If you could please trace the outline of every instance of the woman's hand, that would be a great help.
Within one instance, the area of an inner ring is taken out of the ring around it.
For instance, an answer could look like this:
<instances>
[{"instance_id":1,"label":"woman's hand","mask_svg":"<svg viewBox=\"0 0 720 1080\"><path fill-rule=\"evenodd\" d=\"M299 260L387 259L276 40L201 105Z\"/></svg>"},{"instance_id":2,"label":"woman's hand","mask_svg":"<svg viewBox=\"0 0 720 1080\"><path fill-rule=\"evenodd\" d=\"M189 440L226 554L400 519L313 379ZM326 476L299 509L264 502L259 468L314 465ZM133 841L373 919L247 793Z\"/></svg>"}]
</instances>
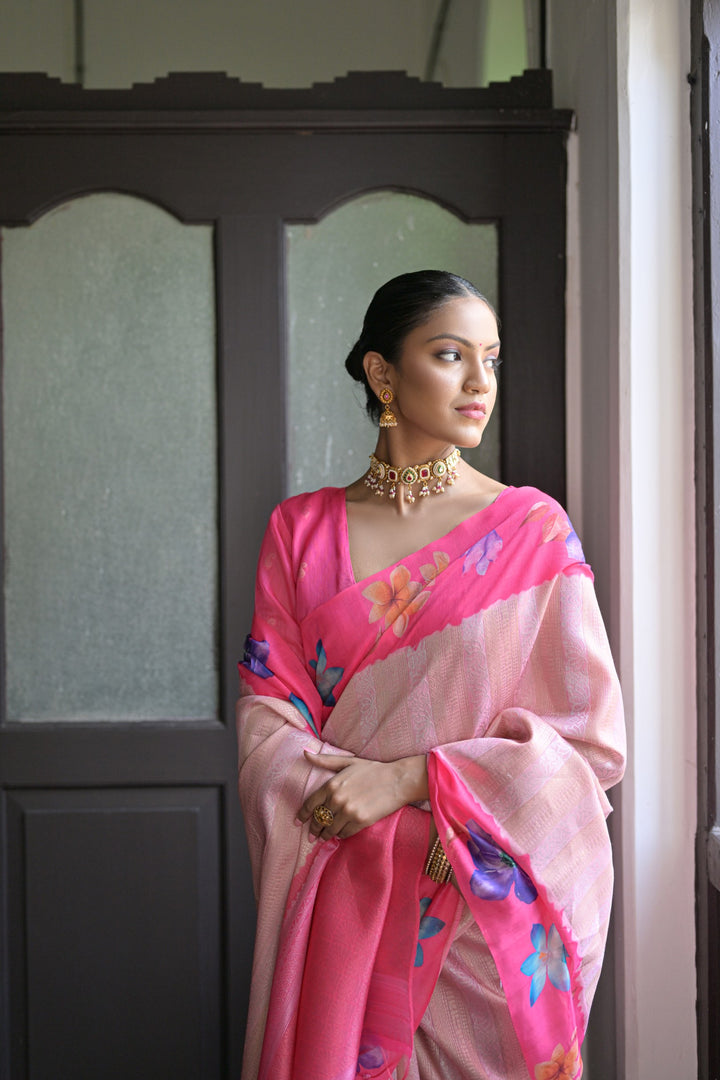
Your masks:
<instances>
[{"instance_id":1,"label":"woman's hand","mask_svg":"<svg viewBox=\"0 0 720 1080\"><path fill-rule=\"evenodd\" d=\"M419 755L390 762L379 762L357 757L350 758L306 752L306 759L317 767L326 769L334 775L307 798L299 810L298 819L303 823L309 820L311 833L323 839L332 837L347 838L408 804L428 797L427 768L425 755ZM313 812L320 804L328 807L334 815L332 823L323 827L313 818Z\"/></svg>"}]
</instances>

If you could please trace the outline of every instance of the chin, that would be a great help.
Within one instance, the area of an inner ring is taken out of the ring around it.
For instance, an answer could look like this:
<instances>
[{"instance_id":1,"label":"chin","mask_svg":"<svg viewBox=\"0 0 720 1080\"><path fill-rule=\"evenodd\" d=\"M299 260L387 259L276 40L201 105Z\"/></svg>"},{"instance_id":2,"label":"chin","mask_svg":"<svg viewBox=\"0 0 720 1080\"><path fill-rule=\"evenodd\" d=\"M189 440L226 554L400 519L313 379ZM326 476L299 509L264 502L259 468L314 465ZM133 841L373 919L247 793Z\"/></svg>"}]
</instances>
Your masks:
<instances>
[{"instance_id":1,"label":"chin","mask_svg":"<svg viewBox=\"0 0 720 1080\"><path fill-rule=\"evenodd\" d=\"M473 449L480 445L484 432L481 430L476 433L466 432L459 434L453 441L455 446L461 449Z\"/></svg>"}]
</instances>

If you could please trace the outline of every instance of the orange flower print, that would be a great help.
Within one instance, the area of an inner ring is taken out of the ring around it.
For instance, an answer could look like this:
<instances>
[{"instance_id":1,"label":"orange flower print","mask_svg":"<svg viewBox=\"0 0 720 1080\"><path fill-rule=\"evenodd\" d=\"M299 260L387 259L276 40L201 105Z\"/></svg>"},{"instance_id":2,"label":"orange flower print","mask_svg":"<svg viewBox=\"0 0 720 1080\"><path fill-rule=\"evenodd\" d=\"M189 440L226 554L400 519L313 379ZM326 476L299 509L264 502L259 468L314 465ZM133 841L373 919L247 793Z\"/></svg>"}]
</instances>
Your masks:
<instances>
[{"instance_id":1,"label":"orange flower print","mask_svg":"<svg viewBox=\"0 0 720 1080\"><path fill-rule=\"evenodd\" d=\"M549 512L549 504L545 502L538 502L533 505L526 515L522 523L522 525L534 520L541 519Z\"/></svg>"},{"instance_id":2,"label":"orange flower print","mask_svg":"<svg viewBox=\"0 0 720 1080\"><path fill-rule=\"evenodd\" d=\"M542 527L542 532L543 542L546 543L556 539L566 540L572 530L566 517L559 513L554 513L543 520Z\"/></svg>"},{"instance_id":3,"label":"orange flower print","mask_svg":"<svg viewBox=\"0 0 720 1080\"><path fill-rule=\"evenodd\" d=\"M565 1053L563 1046L559 1043L553 1052L551 1060L535 1066L535 1080L579 1080L582 1074L582 1062L577 1043L577 1037L575 1036L569 1050Z\"/></svg>"},{"instance_id":4,"label":"orange flower print","mask_svg":"<svg viewBox=\"0 0 720 1080\"><path fill-rule=\"evenodd\" d=\"M401 564L390 573L390 582L378 581L371 584L361 594L373 603L369 616L370 624L383 618L386 629L393 625L396 636L401 636L407 627L410 618L425 602L429 594L422 594L422 583L410 580L410 572Z\"/></svg>"},{"instance_id":5,"label":"orange flower print","mask_svg":"<svg viewBox=\"0 0 720 1080\"><path fill-rule=\"evenodd\" d=\"M443 552L434 552L433 555L434 564L426 564L420 568L420 572L426 584L430 583L433 580L449 565L449 555Z\"/></svg>"},{"instance_id":6,"label":"orange flower print","mask_svg":"<svg viewBox=\"0 0 720 1080\"><path fill-rule=\"evenodd\" d=\"M393 630L396 636L400 637L406 630L411 618L425 603L429 598L431 594L427 591L422 591L416 597L398 616L393 623Z\"/></svg>"},{"instance_id":7,"label":"orange flower print","mask_svg":"<svg viewBox=\"0 0 720 1080\"><path fill-rule=\"evenodd\" d=\"M531 507L522 523L524 525L531 521L541 521L542 535L541 543L545 544L555 540L565 541L570 557L579 561L584 561L584 557L580 543L567 517L563 512L553 511L547 502L538 502Z\"/></svg>"}]
</instances>

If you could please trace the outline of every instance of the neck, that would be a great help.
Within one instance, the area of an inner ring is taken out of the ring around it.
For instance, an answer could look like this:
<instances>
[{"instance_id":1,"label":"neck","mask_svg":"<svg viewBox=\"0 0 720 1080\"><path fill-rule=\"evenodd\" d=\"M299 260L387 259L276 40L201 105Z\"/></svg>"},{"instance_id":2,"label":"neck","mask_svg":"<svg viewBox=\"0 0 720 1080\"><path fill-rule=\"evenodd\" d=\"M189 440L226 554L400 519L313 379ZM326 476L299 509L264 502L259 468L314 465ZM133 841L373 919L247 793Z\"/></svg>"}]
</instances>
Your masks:
<instances>
[{"instance_id":1,"label":"neck","mask_svg":"<svg viewBox=\"0 0 720 1080\"><path fill-rule=\"evenodd\" d=\"M450 443L424 440L412 440L404 439L394 430L380 429L374 455L378 460L394 467L403 468L422 464L428 461L447 458L455 449L454 445Z\"/></svg>"}]
</instances>

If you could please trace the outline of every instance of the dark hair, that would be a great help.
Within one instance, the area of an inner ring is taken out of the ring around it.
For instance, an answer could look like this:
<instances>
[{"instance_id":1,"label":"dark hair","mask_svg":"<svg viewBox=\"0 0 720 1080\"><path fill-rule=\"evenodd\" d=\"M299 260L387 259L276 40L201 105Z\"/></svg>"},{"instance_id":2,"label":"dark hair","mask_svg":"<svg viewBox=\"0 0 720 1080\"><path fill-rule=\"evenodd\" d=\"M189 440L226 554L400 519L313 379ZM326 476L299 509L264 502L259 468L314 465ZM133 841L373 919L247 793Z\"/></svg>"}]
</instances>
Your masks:
<instances>
[{"instance_id":1,"label":"dark hair","mask_svg":"<svg viewBox=\"0 0 720 1080\"><path fill-rule=\"evenodd\" d=\"M473 284L461 277L446 271L424 270L402 274L388 281L377 290L367 310L360 336L345 360L346 371L365 386L367 400L366 407L369 416L377 421L382 407L369 385L363 366L363 358L368 351L379 352L388 363L396 364L399 359L404 341L409 333L428 319L432 312L452 299L473 296L485 302L496 317L493 307Z\"/></svg>"}]
</instances>

